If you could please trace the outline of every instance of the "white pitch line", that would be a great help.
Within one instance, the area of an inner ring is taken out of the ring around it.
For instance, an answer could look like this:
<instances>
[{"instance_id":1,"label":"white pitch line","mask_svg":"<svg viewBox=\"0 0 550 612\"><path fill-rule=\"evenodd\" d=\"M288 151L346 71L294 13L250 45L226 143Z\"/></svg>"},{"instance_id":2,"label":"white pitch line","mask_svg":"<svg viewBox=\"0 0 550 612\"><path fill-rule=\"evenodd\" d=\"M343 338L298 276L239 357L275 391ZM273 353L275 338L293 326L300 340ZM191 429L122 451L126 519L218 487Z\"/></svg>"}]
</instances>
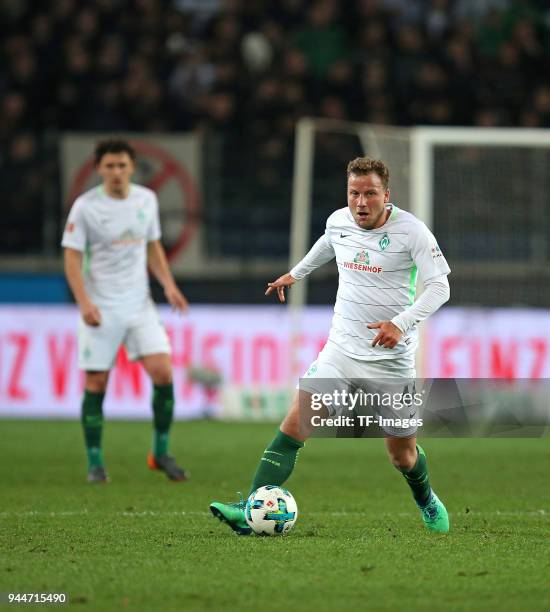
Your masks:
<instances>
[{"instance_id":1,"label":"white pitch line","mask_svg":"<svg viewBox=\"0 0 550 612\"><path fill-rule=\"evenodd\" d=\"M467 516L471 515L480 516L539 516L550 515L550 509L536 509L538 510L526 511L503 511L499 510L493 511L476 511L474 510L454 512L449 512L449 515L454 516ZM339 512L319 512L307 513L313 515L348 516L364 516L368 513L360 512L350 512L343 511ZM416 516L416 512L398 512L394 513L385 513L381 515L390 517L395 516L403 517L412 516Z\"/></svg>"},{"instance_id":2,"label":"white pitch line","mask_svg":"<svg viewBox=\"0 0 550 612\"><path fill-rule=\"evenodd\" d=\"M55 517L107 515L132 518L166 516L184 516L211 517L210 513L203 511L158 511L148 510L140 511L100 512L90 512L86 510L64 511L32 511L6 511L0 512L0 518L19 517ZM512 516L516 517L537 516L550 516L550 510L542 509L528 511L477 511L471 510L467 512L448 512L452 516L464 517L471 516L479 517L488 516ZM351 516L362 517L369 516L368 512L341 511L325 512L307 512L307 516L353 517ZM397 513L387 513L377 516L398 517L407 517L416 516L417 512L399 512Z\"/></svg>"}]
</instances>

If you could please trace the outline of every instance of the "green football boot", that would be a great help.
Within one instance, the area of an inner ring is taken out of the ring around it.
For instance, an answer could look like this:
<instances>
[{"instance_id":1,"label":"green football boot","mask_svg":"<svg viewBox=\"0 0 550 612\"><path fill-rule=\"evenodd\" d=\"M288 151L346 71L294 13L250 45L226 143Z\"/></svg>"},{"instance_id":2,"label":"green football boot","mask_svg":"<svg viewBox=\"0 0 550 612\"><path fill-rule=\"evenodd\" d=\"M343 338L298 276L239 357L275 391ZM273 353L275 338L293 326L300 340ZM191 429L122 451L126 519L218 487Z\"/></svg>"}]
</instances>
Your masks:
<instances>
[{"instance_id":1,"label":"green football boot","mask_svg":"<svg viewBox=\"0 0 550 612\"><path fill-rule=\"evenodd\" d=\"M429 531L441 533L447 533L449 530L449 518L448 513L443 503L439 499L432 489L428 503L420 509L423 521L426 527Z\"/></svg>"},{"instance_id":2,"label":"green football boot","mask_svg":"<svg viewBox=\"0 0 550 612\"><path fill-rule=\"evenodd\" d=\"M222 522L227 524L231 529L239 535L250 535L252 531L245 519L245 513L246 501L241 496L240 501L233 503L212 502L210 505L210 510L214 516Z\"/></svg>"}]
</instances>

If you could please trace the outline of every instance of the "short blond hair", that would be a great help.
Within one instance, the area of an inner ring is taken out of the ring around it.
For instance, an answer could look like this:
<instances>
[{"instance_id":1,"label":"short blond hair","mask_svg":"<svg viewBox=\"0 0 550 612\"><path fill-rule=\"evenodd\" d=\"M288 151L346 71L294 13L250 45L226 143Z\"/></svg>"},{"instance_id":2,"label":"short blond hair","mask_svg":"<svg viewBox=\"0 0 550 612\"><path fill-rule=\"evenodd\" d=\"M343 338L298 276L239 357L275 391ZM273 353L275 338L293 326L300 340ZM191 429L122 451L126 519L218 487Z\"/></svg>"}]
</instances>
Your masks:
<instances>
[{"instance_id":1,"label":"short blond hair","mask_svg":"<svg viewBox=\"0 0 550 612\"><path fill-rule=\"evenodd\" d=\"M381 160L377 160L370 157L359 157L349 162L347 169L347 174L348 178L351 174L360 175L365 175L374 172L379 176L385 189L387 189L389 184L389 170L385 163Z\"/></svg>"}]
</instances>

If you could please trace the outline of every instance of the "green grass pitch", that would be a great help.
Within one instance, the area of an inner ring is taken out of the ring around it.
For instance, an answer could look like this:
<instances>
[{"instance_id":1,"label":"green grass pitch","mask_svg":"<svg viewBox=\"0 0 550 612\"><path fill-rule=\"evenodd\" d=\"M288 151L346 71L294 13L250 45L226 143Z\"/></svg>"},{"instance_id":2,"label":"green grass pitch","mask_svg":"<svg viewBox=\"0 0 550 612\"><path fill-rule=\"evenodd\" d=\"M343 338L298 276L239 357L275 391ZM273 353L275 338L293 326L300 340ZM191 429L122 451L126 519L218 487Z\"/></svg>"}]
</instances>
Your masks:
<instances>
[{"instance_id":1,"label":"green grass pitch","mask_svg":"<svg viewBox=\"0 0 550 612\"><path fill-rule=\"evenodd\" d=\"M246 492L259 455L272 436L275 425L208 422L175 423L171 450L193 474L189 483L175 484L146 468L146 453L150 438L150 423L107 422L104 442L107 464L112 480L108 485L87 485L80 427L76 422L1 421L0 592L67 592L73 605L88 610L422 610L550 610L550 439L424 439L434 488L448 506L453 531L445 536L425 532L405 482L386 460L382 440L312 440L305 446L288 486L297 499L300 513L295 529L284 538L239 537L210 516L208 505L211 500L233 500L237 489Z\"/></svg>"}]
</instances>

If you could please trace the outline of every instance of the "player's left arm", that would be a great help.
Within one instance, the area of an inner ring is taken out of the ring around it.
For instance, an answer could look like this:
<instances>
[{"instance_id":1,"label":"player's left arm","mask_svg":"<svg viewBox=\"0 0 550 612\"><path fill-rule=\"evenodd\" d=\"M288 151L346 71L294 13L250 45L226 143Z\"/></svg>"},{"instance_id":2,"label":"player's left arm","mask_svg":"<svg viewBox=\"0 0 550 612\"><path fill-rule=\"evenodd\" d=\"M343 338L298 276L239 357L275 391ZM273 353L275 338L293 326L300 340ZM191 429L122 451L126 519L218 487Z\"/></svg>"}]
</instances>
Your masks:
<instances>
[{"instance_id":1,"label":"player's left arm","mask_svg":"<svg viewBox=\"0 0 550 612\"><path fill-rule=\"evenodd\" d=\"M163 287L166 298L170 305L179 311L183 312L188 309L188 302L182 292L178 289L171 271L168 262L165 252L160 240L154 240L147 243L147 260L148 266L154 276Z\"/></svg>"},{"instance_id":2,"label":"player's left arm","mask_svg":"<svg viewBox=\"0 0 550 612\"><path fill-rule=\"evenodd\" d=\"M418 271L418 275L424 284L424 290L418 300L390 320L368 324L370 329L379 329L379 332L372 342L373 346L379 345L388 348L393 348L405 333L439 309L450 298L450 289L447 276L451 271L433 235L424 224L421 224L411 240L411 256Z\"/></svg>"}]
</instances>

